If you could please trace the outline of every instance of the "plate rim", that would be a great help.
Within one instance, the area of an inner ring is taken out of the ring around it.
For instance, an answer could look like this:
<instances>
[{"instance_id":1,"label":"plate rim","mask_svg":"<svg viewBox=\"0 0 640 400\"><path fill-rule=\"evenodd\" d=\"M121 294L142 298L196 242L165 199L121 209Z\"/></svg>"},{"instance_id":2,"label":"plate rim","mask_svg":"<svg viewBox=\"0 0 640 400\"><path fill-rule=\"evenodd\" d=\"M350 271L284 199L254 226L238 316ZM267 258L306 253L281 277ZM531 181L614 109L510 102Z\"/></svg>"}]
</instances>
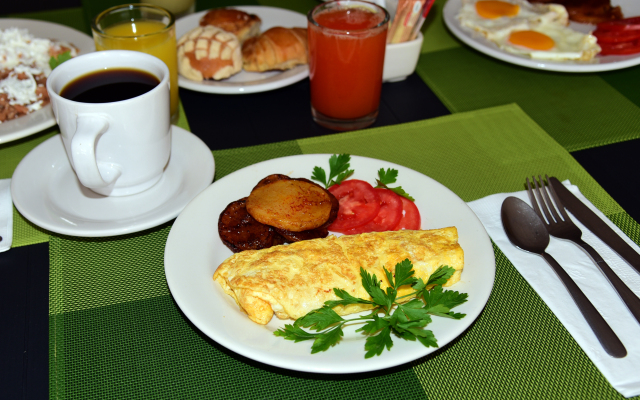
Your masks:
<instances>
[{"instance_id":1,"label":"plate rim","mask_svg":"<svg viewBox=\"0 0 640 400\"><path fill-rule=\"evenodd\" d=\"M14 120L6 121L0 125L0 144L6 143L23 138L42 131L57 124L52 110L51 103L41 109ZM83 32L69 26L53 22L47 21L24 18L0 18L0 29L12 28L12 24L30 25L60 29L65 30L79 37L83 36L84 44L78 45L76 40L69 40L66 38L55 38L58 39L67 40L80 48L84 48L83 54L87 54L95 51L95 45L92 37ZM14 125L28 125L23 128L18 128L7 132L3 132L2 126L14 122ZM34 120L43 118L41 122L30 123ZM23 28L30 29L28 26ZM88 51L89 47L92 50Z\"/></svg>"},{"instance_id":2,"label":"plate rim","mask_svg":"<svg viewBox=\"0 0 640 400\"><path fill-rule=\"evenodd\" d=\"M356 158L378 163L386 168L396 166L420 175L455 197L460 205L465 207L473 225L480 229L481 235L474 239L481 243L476 251L489 261L488 271L482 271L488 284L484 286L476 284L476 288L482 295L475 299L474 304L469 306L475 313L455 323L462 323L455 327L448 340L444 341L438 336L440 348L415 347L409 356L406 351L402 355L394 354L395 348L371 359L364 359L364 349L360 350L362 358L355 361L357 368L348 365L328 366L317 362L320 353L313 355L307 352L300 357L288 354L282 355L280 359L267 356L253 349L227 342L224 336L210 331L203 320L198 315L198 310L191 308L188 297L197 296L196 289L193 285L189 285L188 293L181 288L181 281L186 274L185 265L192 265L193 247L198 245L189 240L191 248L182 248L188 255L185 260L180 254L176 255L175 248L181 240L176 238L189 223L193 213L197 213L200 203L211 204L210 197L215 196L218 187L223 190L249 168L263 170L267 163L287 161L290 163L292 158L307 157L318 157L326 161L331 154L302 154L271 159L247 166L221 178L199 194L183 211L176 220L168 236L164 254L165 274L170 291L177 305L194 326L205 335L222 346L238 354L256 361L277 367L305 372L334 374L339 373L358 373L384 369L407 363L443 348L469 328L484 309L491 294L495 280L495 257L489 236L478 218L468 205L448 188L426 175L414 170L388 161L352 155L352 163ZM227 294L222 293L221 299L235 309L228 322L237 314L242 316L244 321L249 321L248 326L257 328L250 330L262 333L261 326L250 321ZM207 285L210 291L206 296L215 296L222 292L213 281L211 276L200 276L188 278L198 280L198 284ZM303 344L290 342L280 338L276 338L282 341L277 346L306 346ZM340 348L327 350L330 358L336 358L334 352L340 353ZM293 321L279 321L274 317L271 323L282 324ZM202 235L201 231L190 231L190 235ZM207 216L212 213L216 214L222 210L208 210ZM398 344L398 340L394 342L394 347L403 347L402 343ZM207 245L207 250L197 250L211 253L211 246ZM468 268L467 256L465 252L465 268ZM213 236L217 236L217 228L208 228L216 230ZM454 285L450 289L461 290ZM182 261L174 262L176 256ZM207 319L213 318L208 312ZM357 341L364 343L358 336ZM215 328L222 332L224 328ZM471 240L466 236L465 241ZM199 216L198 221L203 219Z\"/></svg>"},{"instance_id":3,"label":"plate rim","mask_svg":"<svg viewBox=\"0 0 640 400\"><path fill-rule=\"evenodd\" d=\"M198 82L189 80L179 74L178 79L178 83L179 87L186 89L204 93L219 94L234 94L238 95L265 92L285 87L298 82L308 77L309 73L308 65L299 65L291 69L284 71L276 71L266 72L269 76L263 79L243 82L220 82L216 81ZM261 10L266 10L278 12L285 14L296 14L305 18L304 14L291 10L278 7L268 6L234 6L228 7L251 13L257 13ZM197 20L210 9L206 9L183 17L176 21L176 35L178 40L181 36L178 32L178 26L181 22L186 23L186 21ZM269 81L264 83L258 83L262 81ZM272 79L276 77L281 77L278 79Z\"/></svg>"},{"instance_id":4,"label":"plate rim","mask_svg":"<svg viewBox=\"0 0 640 400\"><path fill-rule=\"evenodd\" d=\"M500 49L491 42L462 27L456 17L456 15L462 3L462 0L447 0L442 12L445 25L453 35L467 45L480 52L493 58L512 64L539 70L570 73L586 73L601 72L617 70L635 66L640 64L640 53L634 55L622 56L595 56L605 61L604 63L587 63L581 64L569 61L563 62L557 62L546 60L537 60L514 54L512 54Z\"/></svg>"}]
</instances>

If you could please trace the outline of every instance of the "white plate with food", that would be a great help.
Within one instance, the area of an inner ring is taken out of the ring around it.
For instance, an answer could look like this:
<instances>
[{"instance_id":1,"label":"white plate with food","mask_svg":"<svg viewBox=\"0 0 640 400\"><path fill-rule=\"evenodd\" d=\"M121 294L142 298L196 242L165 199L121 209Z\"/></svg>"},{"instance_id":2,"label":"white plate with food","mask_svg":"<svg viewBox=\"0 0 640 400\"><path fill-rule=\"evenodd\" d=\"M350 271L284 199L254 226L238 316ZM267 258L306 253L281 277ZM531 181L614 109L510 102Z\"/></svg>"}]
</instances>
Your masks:
<instances>
[{"instance_id":1,"label":"white plate with food","mask_svg":"<svg viewBox=\"0 0 640 400\"><path fill-rule=\"evenodd\" d=\"M213 80L193 81L179 75L179 86L183 88L206 93L225 94L242 94L262 92L276 89L290 85L308 77L309 70L307 65L299 65L291 69L283 71L252 72L242 71L226 79L218 81ZM296 27L307 28L307 20L305 15L289 10L265 6L239 6L234 8L258 16L262 21L261 32L278 25L287 28ZM178 39L187 32L199 25L199 21L208 11L202 11L176 20L176 34Z\"/></svg>"},{"instance_id":2,"label":"white plate with food","mask_svg":"<svg viewBox=\"0 0 640 400\"><path fill-rule=\"evenodd\" d=\"M628 55L611 55L605 56L597 55L589 61L553 60L534 59L525 55L514 54L503 50L497 45L480 34L462 26L457 16L462 7L462 0L448 0L444 7L443 12L445 24L456 37L469 46L487 55L503 61L522 66L536 69L563 72L574 72L583 73L616 70L633 66L640 64L640 53ZM625 18L626 17L640 16L640 2L633 0L612 0L612 5L619 5ZM570 22L569 29L586 34L595 30L596 25L574 22Z\"/></svg>"},{"instance_id":3,"label":"white plate with food","mask_svg":"<svg viewBox=\"0 0 640 400\"><path fill-rule=\"evenodd\" d=\"M389 368L415 360L437 350L432 347L394 337L392 349L370 359L364 359L365 336L355 332L356 327L346 328L343 340L328 351L310 354L311 341L296 343L276 336L272 333L293 320L280 320L274 316L268 324L260 325L253 322L212 278L219 264L233 254L222 242L218 233L218 217L228 204L249 194L258 181L270 174L285 174L291 177L310 178L315 165L327 168L330 154L315 154L285 157L254 164L226 176L214 183L191 202L177 218L169 234L165 250L165 272L169 288L177 304L191 322L206 335L221 345L248 358L267 364L288 369L317 373L355 373ZM482 311L492 290L495 274L495 262L493 248L484 227L465 202L447 188L427 176L402 166L381 160L352 156L351 168L355 170L353 178L373 182L379 168L393 168L399 171L397 183L413 196L422 215L422 230L456 226L465 260L461 280L447 289L468 293L469 301L455 308L456 312L468 314L462 320L453 320L434 317L434 322L426 327L435 333L440 348L444 347L468 328Z\"/></svg>"},{"instance_id":4,"label":"white plate with food","mask_svg":"<svg viewBox=\"0 0 640 400\"><path fill-rule=\"evenodd\" d=\"M0 29L16 28L27 29L31 35L37 38L51 39L55 39L73 44L79 50L80 54L83 54L95 51L94 41L90 36L69 27L49 22L25 19L16 19L0 18ZM38 132L56 124L55 119L50 105L46 105L41 109L17 118L0 123L0 144L19 139Z\"/></svg>"},{"instance_id":5,"label":"white plate with food","mask_svg":"<svg viewBox=\"0 0 640 400\"><path fill-rule=\"evenodd\" d=\"M104 237L133 233L160 225L176 217L189 202L212 182L216 165L210 149L197 136L177 126L172 126L172 136L171 157L160 180L154 186L139 194L117 197L107 197L94 193L80 184L68 160L60 135L55 136L45 141L26 155L17 167L12 177L11 190L14 204L20 213L32 223L50 231L66 235L82 237Z\"/></svg>"}]
</instances>

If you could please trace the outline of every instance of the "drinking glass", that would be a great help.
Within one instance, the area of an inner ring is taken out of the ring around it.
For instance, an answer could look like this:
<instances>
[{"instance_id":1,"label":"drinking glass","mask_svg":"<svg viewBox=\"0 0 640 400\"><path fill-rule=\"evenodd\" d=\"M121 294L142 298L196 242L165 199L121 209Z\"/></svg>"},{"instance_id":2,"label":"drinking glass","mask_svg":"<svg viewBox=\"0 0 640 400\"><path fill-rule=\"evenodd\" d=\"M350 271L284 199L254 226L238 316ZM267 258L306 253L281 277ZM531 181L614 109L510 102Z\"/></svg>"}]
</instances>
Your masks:
<instances>
[{"instance_id":1,"label":"drinking glass","mask_svg":"<svg viewBox=\"0 0 640 400\"><path fill-rule=\"evenodd\" d=\"M176 123L179 114L178 76L176 45L175 20L171 12L163 8L147 4L127 4L109 8L98 15L92 23L92 32L97 50L133 50L143 52L154 56L165 62L170 72L170 102L171 122Z\"/></svg>"},{"instance_id":2,"label":"drinking glass","mask_svg":"<svg viewBox=\"0 0 640 400\"><path fill-rule=\"evenodd\" d=\"M374 123L378 114L384 62L389 15L384 8L369 2L348 0L321 3L308 13L309 66L310 70L311 108L313 118L317 123L330 129L343 130L361 129Z\"/></svg>"}]
</instances>

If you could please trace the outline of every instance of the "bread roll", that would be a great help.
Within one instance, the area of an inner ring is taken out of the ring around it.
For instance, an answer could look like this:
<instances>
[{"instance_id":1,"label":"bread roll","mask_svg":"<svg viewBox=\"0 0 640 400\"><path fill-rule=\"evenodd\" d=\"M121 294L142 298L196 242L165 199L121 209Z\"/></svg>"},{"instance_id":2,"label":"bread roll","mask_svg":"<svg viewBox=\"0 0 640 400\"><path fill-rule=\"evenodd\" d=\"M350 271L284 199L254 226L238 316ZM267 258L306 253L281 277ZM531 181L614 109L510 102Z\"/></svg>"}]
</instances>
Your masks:
<instances>
[{"instance_id":1,"label":"bread roll","mask_svg":"<svg viewBox=\"0 0 640 400\"><path fill-rule=\"evenodd\" d=\"M223 8L212 9L203 16L200 21L200 26L212 25L220 28L237 36L240 43L251 37L256 36L260 33L261 25L261 19L257 16L240 10Z\"/></svg>"},{"instance_id":2,"label":"bread roll","mask_svg":"<svg viewBox=\"0 0 640 400\"><path fill-rule=\"evenodd\" d=\"M273 27L256 37L251 38L244 42L242 49L243 63L243 67L246 71L261 72L271 70L285 70L290 69L297 65L308 63L308 57L307 30L304 28L293 28Z\"/></svg>"},{"instance_id":3,"label":"bread roll","mask_svg":"<svg viewBox=\"0 0 640 400\"><path fill-rule=\"evenodd\" d=\"M178 42L178 68L181 75L191 80L200 81L207 79L213 79L218 80L227 78L241 70L242 66L241 46L236 36L217 27L211 26L197 27L183 35Z\"/></svg>"}]
</instances>

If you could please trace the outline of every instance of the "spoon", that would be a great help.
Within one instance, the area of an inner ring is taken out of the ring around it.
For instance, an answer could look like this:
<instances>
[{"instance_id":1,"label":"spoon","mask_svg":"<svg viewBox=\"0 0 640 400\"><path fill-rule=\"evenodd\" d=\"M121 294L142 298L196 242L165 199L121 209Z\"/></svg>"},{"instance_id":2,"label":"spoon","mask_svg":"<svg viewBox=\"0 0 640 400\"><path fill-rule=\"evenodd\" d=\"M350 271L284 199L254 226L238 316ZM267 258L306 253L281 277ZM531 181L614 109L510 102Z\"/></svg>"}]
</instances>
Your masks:
<instances>
[{"instance_id":1,"label":"spoon","mask_svg":"<svg viewBox=\"0 0 640 400\"><path fill-rule=\"evenodd\" d=\"M505 231L510 241L517 247L523 250L540 255L545 259L554 270L565 286L605 351L614 358L624 358L627 354L625 347L607 323L577 285L552 256L545 252L550 240L549 235L543 223L533 209L528 204L516 197L507 197L501 206L501 218Z\"/></svg>"}]
</instances>

